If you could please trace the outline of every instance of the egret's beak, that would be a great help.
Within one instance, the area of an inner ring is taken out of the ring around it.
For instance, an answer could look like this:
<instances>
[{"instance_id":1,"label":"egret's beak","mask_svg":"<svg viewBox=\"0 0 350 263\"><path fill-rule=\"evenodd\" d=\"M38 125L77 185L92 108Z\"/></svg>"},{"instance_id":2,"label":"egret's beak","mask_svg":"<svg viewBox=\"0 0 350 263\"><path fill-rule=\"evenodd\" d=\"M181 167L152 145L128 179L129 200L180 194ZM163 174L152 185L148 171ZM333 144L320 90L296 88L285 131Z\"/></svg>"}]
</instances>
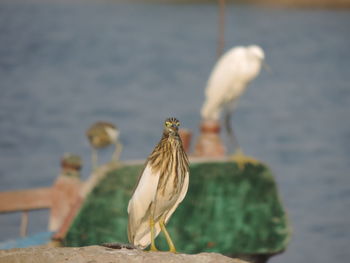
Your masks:
<instances>
[{"instance_id":1,"label":"egret's beak","mask_svg":"<svg viewBox=\"0 0 350 263\"><path fill-rule=\"evenodd\" d=\"M262 66L268 73L272 73L271 67L264 61L262 61Z\"/></svg>"}]
</instances>

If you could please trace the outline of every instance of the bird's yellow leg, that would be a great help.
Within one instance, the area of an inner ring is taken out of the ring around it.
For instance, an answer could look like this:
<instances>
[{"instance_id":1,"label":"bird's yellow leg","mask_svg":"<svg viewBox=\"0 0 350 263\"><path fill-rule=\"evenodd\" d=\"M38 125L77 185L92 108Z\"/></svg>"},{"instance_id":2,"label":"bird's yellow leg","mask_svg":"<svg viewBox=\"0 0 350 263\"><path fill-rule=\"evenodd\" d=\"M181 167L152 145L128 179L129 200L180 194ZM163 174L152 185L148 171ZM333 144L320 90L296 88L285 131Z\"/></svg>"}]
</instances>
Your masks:
<instances>
[{"instance_id":1,"label":"bird's yellow leg","mask_svg":"<svg viewBox=\"0 0 350 263\"><path fill-rule=\"evenodd\" d=\"M236 148L235 152L231 157L231 158L237 165L240 170L243 170L246 164L250 164L255 165L262 163L261 162L251 157L244 154L239 145L238 141L236 137L230 121L231 119L232 111L228 109L225 113L225 117L224 122L227 133L229 137L230 143L234 148L235 150ZM234 106L234 103L233 105L230 106Z\"/></svg>"},{"instance_id":2,"label":"bird's yellow leg","mask_svg":"<svg viewBox=\"0 0 350 263\"><path fill-rule=\"evenodd\" d=\"M152 217L150 218L150 222L151 238L151 242L150 251L158 251L158 250L155 245L155 223Z\"/></svg>"},{"instance_id":3,"label":"bird's yellow leg","mask_svg":"<svg viewBox=\"0 0 350 263\"><path fill-rule=\"evenodd\" d=\"M98 161L98 158L97 151L94 147L92 150L92 158L91 156L92 164L92 170L96 170Z\"/></svg>"},{"instance_id":4,"label":"bird's yellow leg","mask_svg":"<svg viewBox=\"0 0 350 263\"><path fill-rule=\"evenodd\" d=\"M231 157L231 158L237 165L240 170L243 170L246 164L250 164L255 165L261 164L261 162L260 161L255 159L252 157L245 155L241 149L239 147L235 152Z\"/></svg>"},{"instance_id":5,"label":"bird's yellow leg","mask_svg":"<svg viewBox=\"0 0 350 263\"><path fill-rule=\"evenodd\" d=\"M166 229L164 222L164 220L165 219L161 218L160 223L161 230L162 230L165 236L167 243L169 247L169 252L176 253L176 249L173 242L172 241L168 232Z\"/></svg>"},{"instance_id":6,"label":"bird's yellow leg","mask_svg":"<svg viewBox=\"0 0 350 263\"><path fill-rule=\"evenodd\" d=\"M117 142L115 145L115 150L112 156L112 161L116 161L115 162L119 161L121 152L122 152L123 147L121 143Z\"/></svg>"}]
</instances>

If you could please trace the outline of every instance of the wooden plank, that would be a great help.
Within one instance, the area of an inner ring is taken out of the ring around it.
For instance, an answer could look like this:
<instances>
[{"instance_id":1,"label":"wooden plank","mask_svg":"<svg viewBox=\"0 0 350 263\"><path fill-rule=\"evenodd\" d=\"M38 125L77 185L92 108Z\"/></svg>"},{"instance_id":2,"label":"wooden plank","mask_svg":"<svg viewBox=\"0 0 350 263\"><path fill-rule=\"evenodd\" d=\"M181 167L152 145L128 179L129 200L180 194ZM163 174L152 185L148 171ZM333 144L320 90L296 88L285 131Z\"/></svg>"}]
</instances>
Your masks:
<instances>
[{"instance_id":1,"label":"wooden plank","mask_svg":"<svg viewBox=\"0 0 350 263\"><path fill-rule=\"evenodd\" d=\"M16 211L31 210L42 209L51 207L51 188L35 188L37 189L3 192L0 192L0 213L14 212Z\"/></svg>"}]
</instances>

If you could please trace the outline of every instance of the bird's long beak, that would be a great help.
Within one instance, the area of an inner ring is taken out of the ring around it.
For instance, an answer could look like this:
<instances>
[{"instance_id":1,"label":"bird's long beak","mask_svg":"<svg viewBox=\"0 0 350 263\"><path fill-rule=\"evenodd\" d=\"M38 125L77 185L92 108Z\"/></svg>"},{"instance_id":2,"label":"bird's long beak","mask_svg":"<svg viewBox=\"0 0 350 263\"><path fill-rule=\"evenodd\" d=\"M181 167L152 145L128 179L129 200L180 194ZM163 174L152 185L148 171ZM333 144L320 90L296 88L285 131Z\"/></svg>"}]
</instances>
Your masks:
<instances>
[{"instance_id":1,"label":"bird's long beak","mask_svg":"<svg viewBox=\"0 0 350 263\"><path fill-rule=\"evenodd\" d=\"M262 61L262 66L268 73L272 73L272 70L270 66L264 61Z\"/></svg>"}]
</instances>

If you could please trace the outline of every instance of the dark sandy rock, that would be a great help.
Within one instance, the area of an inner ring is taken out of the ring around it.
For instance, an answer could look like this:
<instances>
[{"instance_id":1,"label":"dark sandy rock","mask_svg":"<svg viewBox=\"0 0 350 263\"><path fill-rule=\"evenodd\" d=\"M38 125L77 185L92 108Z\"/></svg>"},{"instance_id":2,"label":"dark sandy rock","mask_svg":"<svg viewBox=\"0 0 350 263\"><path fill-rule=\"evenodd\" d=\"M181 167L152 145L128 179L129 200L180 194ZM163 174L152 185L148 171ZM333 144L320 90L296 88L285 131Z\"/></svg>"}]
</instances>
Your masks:
<instances>
[{"instance_id":1,"label":"dark sandy rock","mask_svg":"<svg viewBox=\"0 0 350 263\"><path fill-rule=\"evenodd\" d=\"M119 262L132 263L175 263L179 262L184 263L248 263L238 259L234 259L215 253L203 253L191 255L185 254L175 254L167 252L147 252L135 249L115 249L99 246L86 246L88 247L67 248L50 248L42 247L24 248L5 250L0 250L0 263L115 263Z\"/></svg>"}]
</instances>

